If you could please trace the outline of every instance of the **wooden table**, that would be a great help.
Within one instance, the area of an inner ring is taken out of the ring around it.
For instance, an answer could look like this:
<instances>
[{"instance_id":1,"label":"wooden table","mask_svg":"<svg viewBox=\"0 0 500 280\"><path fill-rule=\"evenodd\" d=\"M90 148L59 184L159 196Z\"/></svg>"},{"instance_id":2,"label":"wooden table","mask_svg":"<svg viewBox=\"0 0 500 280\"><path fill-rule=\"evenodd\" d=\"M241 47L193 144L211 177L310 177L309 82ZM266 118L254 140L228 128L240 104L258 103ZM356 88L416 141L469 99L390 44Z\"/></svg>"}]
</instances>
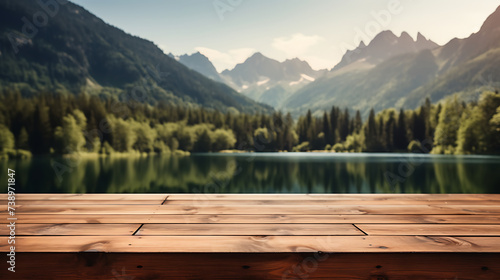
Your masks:
<instances>
[{"instance_id":1,"label":"wooden table","mask_svg":"<svg viewBox=\"0 0 500 280\"><path fill-rule=\"evenodd\" d=\"M500 279L500 195L416 194L315 194L305 195L283 194L219 194L17 194L15 216L8 216L6 195L0 195L1 208L0 248L3 267L0 271L0 279L304 279ZM17 217L15 229L16 273L7 271L9 227L5 226L9 217Z\"/></svg>"}]
</instances>

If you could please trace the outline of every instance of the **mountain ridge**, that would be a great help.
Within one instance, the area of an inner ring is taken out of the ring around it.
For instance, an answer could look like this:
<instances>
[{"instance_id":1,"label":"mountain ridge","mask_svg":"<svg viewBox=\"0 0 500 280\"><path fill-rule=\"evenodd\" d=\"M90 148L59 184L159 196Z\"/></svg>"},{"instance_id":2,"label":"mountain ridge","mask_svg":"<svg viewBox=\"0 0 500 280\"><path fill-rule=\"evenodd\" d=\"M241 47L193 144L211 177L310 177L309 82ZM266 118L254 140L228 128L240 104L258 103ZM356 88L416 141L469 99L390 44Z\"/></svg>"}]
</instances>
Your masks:
<instances>
[{"instance_id":1,"label":"mountain ridge","mask_svg":"<svg viewBox=\"0 0 500 280\"><path fill-rule=\"evenodd\" d=\"M290 95L298 89L324 75L327 71L326 69L322 70L316 70L312 69L308 62L296 58L288 59L282 62L267 57L258 51L243 62L238 64L232 70L224 70L220 75L225 79L227 84L253 99L270 105L275 108L279 108L284 100Z\"/></svg>"},{"instance_id":2,"label":"mountain ridge","mask_svg":"<svg viewBox=\"0 0 500 280\"><path fill-rule=\"evenodd\" d=\"M75 94L83 92L104 97L117 97L123 100L133 98L141 102L152 104L161 101L186 106L202 106L215 109L226 110L232 107L240 111L251 112L270 112L271 108L251 100L224 84L213 81L181 64L167 55L152 42L129 34L120 29L110 25L78 5L68 2L64 5L60 5L56 15L50 17L46 26L38 28L36 34L31 38L22 33L23 25L22 18L31 19L33 14L42 10L32 1L20 0L15 2L9 1L0 3L0 43L0 86L3 91L19 91L24 95L30 95L42 92L53 92L63 94ZM12 47L12 41L17 50Z\"/></svg>"},{"instance_id":3,"label":"mountain ridge","mask_svg":"<svg viewBox=\"0 0 500 280\"><path fill-rule=\"evenodd\" d=\"M218 82L225 83L225 81L212 63L209 58L204 55L198 51L194 53L190 54L184 54L179 56L175 56L171 53L168 55L174 58L181 63L191 69L196 71L213 80Z\"/></svg>"},{"instance_id":4,"label":"mountain ridge","mask_svg":"<svg viewBox=\"0 0 500 280\"><path fill-rule=\"evenodd\" d=\"M407 32L402 32L399 37L389 30L385 30L376 35L368 45L361 41L359 46L353 50L348 50L339 63L333 67L332 71L340 69L358 61L363 60L370 64L375 65L391 57L402 54L413 52L418 52L427 49L432 49L438 47L439 45L426 38L419 32L415 41Z\"/></svg>"},{"instance_id":5,"label":"mountain ridge","mask_svg":"<svg viewBox=\"0 0 500 280\"><path fill-rule=\"evenodd\" d=\"M303 113L309 109L318 113L334 105L360 110L365 117L371 108L379 111L391 107L413 109L420 105L428 98L433 102L439 102L448 96L455 94L465 100L474 100L482 90L495 90L500 84L500 7L487 18L479 31L463 39L454 38L444 45L415 52L410 52L393 56L381 61L373 58L370 64L365 62L378 52L358 52L348 51L344 57L353 56L352 61L342 62L331 71L326 78L310 83L290 96L284 103L284 108L290 110L296 114ZM393 34L386 32L376 39L380 42L389 42L397 37ZM378 43L371 42L367 45L360 43L360 49L365 50ZM426 42L423 35L417 37L417 41ZM404 43L406 35L399 36L399 45L402 37ZM433 47L433 43L426 45Z\"/></svg>"}]
</instances>

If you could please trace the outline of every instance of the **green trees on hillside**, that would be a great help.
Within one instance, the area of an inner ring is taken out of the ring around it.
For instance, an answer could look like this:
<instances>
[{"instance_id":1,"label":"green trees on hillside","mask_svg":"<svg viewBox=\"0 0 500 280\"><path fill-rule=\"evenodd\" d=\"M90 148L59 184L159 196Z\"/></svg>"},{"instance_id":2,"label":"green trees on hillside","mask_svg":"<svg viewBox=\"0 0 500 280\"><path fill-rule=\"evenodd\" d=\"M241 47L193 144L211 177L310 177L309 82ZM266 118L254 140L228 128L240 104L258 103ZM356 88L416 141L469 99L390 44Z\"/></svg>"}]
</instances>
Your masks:
<instances>
[{"instance_id":1,"label":"green trees on hillside","mask_svg":"<svg viewBox=\"0 0 500 280\"><path fill-rule=\"evenodd\" d=\"M482 95L481 99L477 105L471 103L466 106L461 116L459 129L457 133L457 153L462 154L483 154L494 153L498 151L499 139L496 137L495 116L500 107L500 95L491 92L487 92Z\"/></svg>"},{"instance_id":2,"label":"green trees on hillside","mask_svg":"<svg viewBox=\"0 0 500 280\"><path fill-rule=\"evenodd\" d=\"M492 136L491 137L492 142L494 143L493 146L494 151L500 151L500 107L496 109L496 114L491 118L489 122Z\"/></svg>"},{"instance_id":3,"label":"green trees on hillside","mask_svg":"<svg viewBox=\"0 0 500 280\"><path fill-rule=\"evenodd\" d=\"M439 117L439 121L435 133L434 146L433 153L437 153L452 154L455 152L455 146L457 139L457 132L460 126L460 120L464 107L458 100L456 96L454 98L447 101L444 105L441 111Z\"/></svg>"},{"instance_id":4,"label":"green trees on hillside","mask_svg":"<svg viewBox=\"0 0 500 280\"><path fill-rule=\"evenodd\" d=\"M84 152L110 154L116 152L124 153L136 151L143 153L167 153L179 150L193 152L210 152L230 149L259 150L254 144L264 145L266 150L282 149L286 147L291 150L295 144L293 121L290 115L283 117L277 113L272 115L253 115L241 114L233 109L227 113L199 108L186 108L164 103L153 106L131 102L122 102L110 99L103 100L95 96L82 95L74 96L44 94L30 98L22 98L19 92L11 92L0 96L0 149L5 150L13 149L31 151L35 154L68 154ZM253 133L260 128L272 131L274 136L269 143L256 138Z\"/></svg>"},{"instance_id":5,"label":"green trees on hillside","mask_svg":"<svg viewBox=\"0 0 500 280\"><path fill-rule=\"evenodd\" d=\"M352 130L346 140L333 145L332 149L336 151L344 151L389 152L406 151L424 153L431 152L437 154L500 154L500 95L496 92L484 92L478 102L472 102L468 104L459 101L457 97L450 97L442 104L432 105L428 99L418 108L414 110L402 110L398 112L393 109L387 109L376 114L372 109L367 119L359 133ZM332 112L337 113L334 108Z\"/></svg>"},{"instance_id":6,"label":"green trees on hillside","mask_svg":"<svg viewBox=\"0 0 500 280\"><path fill-rule=\"evenodd\" d=\"M393 141L394 147L396 150L405 150L408 146L409 143L408 138L408 127L405 113L402 108L398 114L398 118L396 123L395 126L393 137Z\"/></svg>"},{"instance_id":7,"label":"green trees on hillside","mask_svg":"<svg viewBox=\"0 0 500 280\"><path fill-rule=\"evenodd\" d=\"M106 154L135 152L146 153L170 153L178 151L195 152L214 152L233 149L248 151L294 151L331 150L337 152L417 152L443 154L500 154L500 94L492 92L484 92L478 102L464 103L455 98L450 98L441 104L433 105L428 100L416 110L403 110L387 109L377 113L373 109L364 123L358 110L354 113L335 107L317 116L309 111L294 122L290 114L275 113L268 115L251 115L234 112L223 113L201 108L189 108L163 103L153 106L130 102L123 102L86 95L71 96L45 94L25 99L18 93L8 93L0 96L0 154L23 156L30 154L22 151L30 151L35 154L68 154L85 152Z\"/></svg>"},{"instance_id":8,"label":"green trees on hillside","mask_svg":"<svg viewBox=\"0 0 500 280\"><path fill-rule=\"evenodd\" d=\"M14 147L14 136L6 126L2 124L0 124L0 152L6 150L15 148Z\"/></svg>"},{"instance_id":9,"label":"green trees on hillside","mask_svg":"<svg viewBox=\"0 0 500 280\"><path fill-rule=\"evenodd\" d=\"M56 127L54 135L54 148L57 154L66 154L77 153L83 151L83 147L86 142L84 137L83 132L86 128L86 119L82 112L78 110L74 110L73 114L65 116L62 122L62 126Z\"/></svg>"},{"instance_id":10,"label":"green trees on hillside","mask_svg":"<svg viewBox=\"0 0 500 280\"><path fill-rule=\"evenodd\" d=\"M362 125L361 115L358 110L355 117L351 118L348 110L342 110L337 107L332 107L329 115L325 112L321 118L313 117L311 111L307 112L306 116L299 117L296 127L299 143L308 142L310 149L315 150L324 150L327 145L331 147L340 142L346 141L348 136L354 133L358 133ZM306 145L302 145L301 148Z\"/></svg>"},{"instance_id":11,"label":"green trees on hillside","mask_svg":"<svg viewBox=\"0 0 500 280\"><path fill-rule=\"evenodd\" d=\"M457 98L450 98L445 102L439 115L439 121L436 129L434 147L431 153L458 154L490 154L499 152L499 143L495 126L495 116L500 105L500 94L492 92L484 92L478 103L473 103L465 104L458 101Z\"/></svg>"},{"instance_id":12,"label":"green trees on hillside","mask_svg":"<svg viewBox=\"0 0 500 280\"><path fill-rule=\"evenodd\" d=\"M130 152L137 138L137 135L132 126L132 122L117 118L109 118L111 129L112 140L111 143L112 147L115 151L122 152Z\"/></svg>"}]
</instances>

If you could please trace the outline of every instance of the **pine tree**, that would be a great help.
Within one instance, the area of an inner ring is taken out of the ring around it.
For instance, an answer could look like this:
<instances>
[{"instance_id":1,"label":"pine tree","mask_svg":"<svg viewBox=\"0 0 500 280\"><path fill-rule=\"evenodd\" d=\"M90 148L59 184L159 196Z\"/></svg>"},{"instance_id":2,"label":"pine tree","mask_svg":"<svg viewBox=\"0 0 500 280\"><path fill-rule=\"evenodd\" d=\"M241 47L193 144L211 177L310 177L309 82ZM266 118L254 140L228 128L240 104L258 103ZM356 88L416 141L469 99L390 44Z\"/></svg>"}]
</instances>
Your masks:
<instances>
[{"instance_id":1,"label":"pine tree","mask_svg":"<svg viewBox=\"0 0 500 280\"><path fill-rule=\"evenodd\" d=\"M369 116L366 127L365 128L365 139L366 149L369 151L375 151L379 149L378 140L378 130L377 123L375 119L375 115L373 107L370 111Z\"/></svg>"},{"instance_id":2,"label":"pine tree","mask_svg":"<svg viewBox=\"0 0 500 280\"><path fill-rule=\"evenodd\" d=\"M323 127L322 131L324 134L325 142L328 144L332 145L333 143L332 131L331 128L330 121L326 112L324 112L323 117Z\"/></svg>"},{"instance_id":3,"label":"pine tree","mask_svg":"<svg viewBox=\"0 0 500 280\"><path fill-rule=\"evenodd\" d=\"M331 138L332 146L340 141L339 132L339 109L335 107L332 107L330 114L330 124L332 133L331 134Z\"/></svg>"},{"instance_id":4,"label":"pine tree","mask_svg":"<svg viewBox=\"0 0 500 280\"><path fill-rule=\"evenodd\" d=\"M199 135L194 145L193 151L196 152L207 152L211 151L212 143L212 139L208 129L203 129L202 133Z\"/></svg>"},{"instance_id":5,"label":"pine tree","mask_svg":"<svg viewBox=\"0 0 500 280\"><path fill-rule=\"evenodd\" d=\"M425 140L426 131L425 122L425 116L424 118L425 113L423 112L422 108L420 108L420 112L418 113L414 111L411 118L412 122L412 138L416 140L421 141Z\"/></svg>"},{"instance_id":6,"label":"pine tree","mask_svg":"<svg viewBox=\"0 0 500 280\"><path fill-rule=\"evenodd\" d=\"M345 141L347 137L350 133L350 128L349 123L350 125L350 119L349 112L346 108L340 118L340 126L339 130L340 138L341 141Z\"/></svg>"},{"instance_id":7,"label":"pine tree","mask_svg":"<svg viewBox=\"0 0 500 280\"><path fill-rule=\"evenodd\" d=\"M33 128L31 133L32 137L30 137L30 146L34 154L44 154L49 153L52 141L52 130L50 122L49 112L49 108L45 104L45 100L42 98L36 106L33 118Z\"/></svg>"},{"instance_id":8,"label":"pine tree","mask_svg":"<svg viewBox=\"0 0 500 280\"><path fill-rule=\"evenodd\" d=\"M399 114L398 119L394 133L394 138L393 142L396 149L402 151L407 149L409 143L408 139L407 130L407 126L405 113L403 109L401 109Z\"/></svg>"},{"instance_id":9,"label":"pine tree","mask_svg":"<svg viewBox=\"0 0 500 280\"><path fill-rule=\"evenodd\" d=\"M394 137L394 132L396 127L395 112L396 111L392 110L389 113L388 119L384 125L385 147L386 151L393 151L394 149L394 141L393 143Z\"/></svg>"},{"instance_id":10,"label":"pine tree","mask_svg":"<svg viewBox=\"0 0 500 280\"><path fill-rule=\"evenodd\" d=\"M17 149L30 150L29 141L29 136L27 131L25 127L23 126L21 129L20 133L16 141L16 147Z\"/></svg>"},{"instance_id":11,"label":"pine tree","mask_svg":"<svg viewBox=\"0 0 500 280\"><path fill-rule=\"evenodd\" d=\"M354 119L353 126L353 132L357 134L359 134L361 131L363 123L362 122L361 114L359 110L357 110L356 113L356 115Z\"/></svg>"}]
</instances>

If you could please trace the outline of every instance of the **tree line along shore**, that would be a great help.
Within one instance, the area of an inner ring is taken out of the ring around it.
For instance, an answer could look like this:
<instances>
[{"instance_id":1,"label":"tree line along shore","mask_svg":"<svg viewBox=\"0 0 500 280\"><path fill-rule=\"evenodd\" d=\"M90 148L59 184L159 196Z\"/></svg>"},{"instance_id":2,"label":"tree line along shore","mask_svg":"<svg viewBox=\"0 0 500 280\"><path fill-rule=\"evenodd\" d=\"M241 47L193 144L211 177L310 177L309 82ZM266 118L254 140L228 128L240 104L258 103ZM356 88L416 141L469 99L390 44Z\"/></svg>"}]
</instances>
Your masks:
<instances>
[{"instance_id":1,"label":"tree line along shore","mask_svg":"<svg viewBox=\"0 0 500 280\"><path fill-rule=\"evenodd\" d=\"M280 112L269 114L245 114L231 108L224 112L194 107L182 107L164 103L154 105L142 104L132 101L119 101L111 98L103 99L85 94L71 95L42 94L25 98L18 92L4 93L0 98L0 157L27 157L40 154L75 154L82 153L106 155L138 153L175 154L185 155L194 152L245 151L268 152L286 151L291 152L321 151L338 152L413 152L443 154L500 154L500 96L497 92L487 91L482 93L478 101L466 103L453 96L438 104L433 104L427 99L420 107L413 110L386 109L377 113L371 110L367 119L363 120L359 111L354 112L336 107L321 114L309 112L295 120L291 115Z\"/></svg>"}]
</instances>

